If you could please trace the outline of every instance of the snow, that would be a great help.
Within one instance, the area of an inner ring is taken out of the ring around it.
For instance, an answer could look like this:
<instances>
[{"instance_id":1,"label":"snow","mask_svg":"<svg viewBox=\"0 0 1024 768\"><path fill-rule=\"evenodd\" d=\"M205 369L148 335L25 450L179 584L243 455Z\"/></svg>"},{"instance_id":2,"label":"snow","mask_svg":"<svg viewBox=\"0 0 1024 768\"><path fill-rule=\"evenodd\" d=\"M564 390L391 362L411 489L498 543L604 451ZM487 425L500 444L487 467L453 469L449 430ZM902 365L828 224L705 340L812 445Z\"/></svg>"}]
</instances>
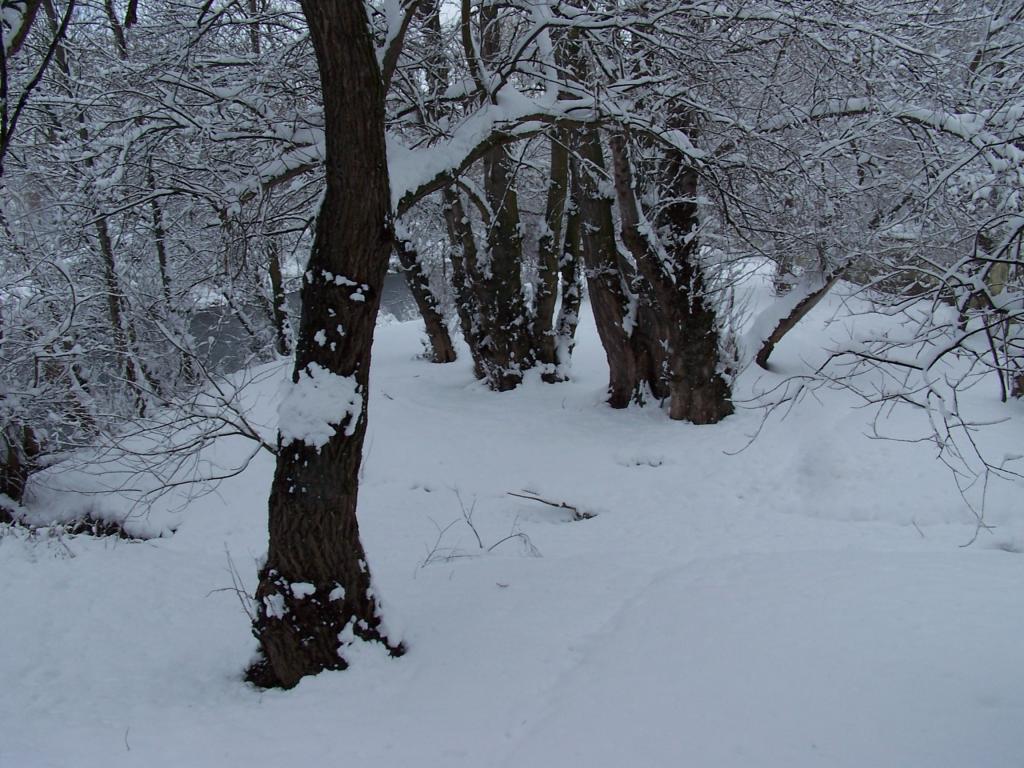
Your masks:
<instances>
[{"instance_id":1,"label":"snow","mask_svg":"<svg viewBox=\"0 0 1024 768\"><path fill-rule=\"evenodd\" d=\"M353 435L362 410L362 399L354 376L338 376L315 363L310 363L300 372L298 381L285 386L285 392L278 410L281 441L282 447L297 441L320 450L336 433L336 427L345 424L344 435Z\"/></svg>"},{"instance_id":2,"label":"snow","mask_svg":"<svg viewBox=\"0 0 1024 768\"><path fill-rule=\"evenodd\" d=\"M272 618L282 619L288 613L288 609L283 596L279 594L273 594L263 598L263 602L266 608L267 615Z\"/></svg>"},{"instance_id":3,"label":"snow","mask_svg":"<svg viewBox=\"0 0 1024 768\"><path fill-rule=\"evenodd\" d=\"M231 574L251 594L266 547L266 503L274 462L264 451L211 495L163 497L136 530L162 531L173 508L175 535L143 542L47 535L6 528L0 535L0 767L41 768L272 766L298 763L440 768L604 766L1018 768L1024 763L1024 664L1024 523L1020 482L991 480L985 518L995 529L981 531L931 444L871 440L874 416L847 392L824 390L764 425L751 397L813 367L841 324L826 324L846 297L831 294L775 349L772 373L748 368L737 383L738 412L715 427L671 423L657 408L612 411L602 403L607 368L585 305L569 383L545 385L532 373L517 391L491 394L473 380L468 353L451 366L420 360L420 324L399 322L378 328L369 396L370 413L359 512L363 539L389 630L399 625L408 653L398 660L358 640L344 649L350 669L306 679L293 691L256 691L240 679L256 647ZM320 441L362 405L352 381L310 368L280 408L289 439ZM993 456L1019 455L1024 403L999 404L994 381L964 393L982 419L1010 418L974 435ZM278 387L288 370L280 365L252 378L253 424L274 425ZM923 414L896 408L883 421L886 432L909 439L927 427ZM566 511L506 494L524 491L598 515L572 523ZM120 494L85 497L96 515L124 509ZM243 441L226 439L219 463L247 450ZM38 492L34 514L56 497Z\"/></svg>"},{"instance_id":4,"label":"snow","mask_svg":"<svg viewBox=\"0 0 1024 768\"><path fill-rule=\"evenodd\" d=\"M296 599L301 599L315 594L316 590L315 586L313 584L305 582L295 582L290 584L290 588L293 595Z\"/></svg>"}]
</instances>

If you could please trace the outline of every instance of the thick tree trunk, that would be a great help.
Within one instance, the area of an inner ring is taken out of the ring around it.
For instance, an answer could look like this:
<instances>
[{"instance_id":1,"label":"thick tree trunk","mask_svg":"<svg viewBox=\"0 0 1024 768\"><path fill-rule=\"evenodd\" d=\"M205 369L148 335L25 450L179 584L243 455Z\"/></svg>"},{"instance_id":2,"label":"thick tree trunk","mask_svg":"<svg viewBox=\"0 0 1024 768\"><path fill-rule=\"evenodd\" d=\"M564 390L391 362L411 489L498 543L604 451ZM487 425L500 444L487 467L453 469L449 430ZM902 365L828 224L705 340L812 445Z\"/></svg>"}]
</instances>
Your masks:
<instances>
[{"instance_id":1,"label":"thick tree trunk","mask_svg":"<svg viewBox=\"0 0 1024 768\"><path fill-rule=\"evenodd\" d=\"M512 160L506 147L497 147L483 159L485 192L492 216L485 217L486 235L482 240L483 253L478 247L459 192L453 187L444 189L444 215L452 249L451 254L456 309L464 337L473 359L475 375L497 391L511 389L520 383L524 370L533 365L530 329L522 294L521 270L522 250L518 203L513 181ZM437 0L423 0L418 7L424 20L427 53L424 77L435 97L440 97L448 87L449 71ZM480 21L483 28L481 54L486 58L498 56L500 46L500 24L496 7L481 8ZM434 116L428 105L428 117Z\"/></svg>"},{"instance_id":2,"label":"thick tree trunk","mask_svg":"<svg viewBox=\"0 0 1024 768\"><path fill-rule=\"evenodd\" d=\"M480 271L481 287L485 295L477 308L481 316L485 333L482 355L485 366L485 377L489 386L498 392L515 388L522 380L524 372L535 364L530 335L530 323L523 298L521 274L522 262L522 241L518 205L513 180L512 159L504 145L493 150L484 157L484 187L493 216L487 227L486 245L487 249L486 272Z\"/></svg>"},{"instance_id":3,"label":"thick tree trunk","mask_svg":"<svg viewBox=\"0 0 1024 768\"><path fill-rule=\"evenodd\" d=\"M497 392L513 389L521 382L525 371L534 365L535 359L530 331L530 320L523 297L521 273L523 259L521 221L515 183L514 162L507 145L499 145L483 156L483 185L491 220L486 221L486 256L483 268L470 275L475 284L478 303L476 308L481 320L481 348L479 353L488 385ZM500 22L497 6L485 5L480 10L481 36L481 58L487 63L500 57Z\"/></svg>"},{"instance_id":4,"label":"thick tree trunk","mask_svg":"<svg viewBox=\"0 0 1024 768\"><path fill-rule=\"evenodd\" d=\"M680 152L667 152L659 175L663 204L654 223L658 232L665 232L664 244L674 269L672 284L662 280L655 287L660 301L668 305L670 370L670 418L701 424L716 423L733 412L730 387L720 371L719 327L715 310L706 293L706 279L699 257L697 189L698 173ZM677 109L670 119L670 127L694 136L689 116Z\"/></svg>"},{"instance_id":5,"label":"thick tree trunk","mask_svg":"<svg viewBox=\"0 0 1024 768\"><path fill-rule=\"evenodd\" d=\"M636 297L630 294L621 270L614 230L612 201L599 190L598 179L606 172L598 129L591 127L579 128L578 150L579 160L573 164L574 199L579 207L581 228L581 249L590 300L599 336L604 347L609 368L609 404L614 408L624 408L634 401L641 379L640 368L632 339L637 313Z\"/></svg>"},{"instance_id":6,"label":"thick tree trunk","mask_svg":"<svg viewBox=\"0 0 1024 768\"><path fill-rule=\"evenodd\" d=\"M394 654L402 651L386 637L359 534L355 508L366 421L371 345L389 253L393 243L384 131L384 92L362 0L302 0L318 62L324 99L326 188L302 292L302 308L292 389L282 405L278 460L269 502L269 553L260 575L253 629L263 656L249 671L249 679L261 686L293 687L303 675L347 667L345 647L356 639L385 642Z\"/></svg>"},{"instance_id":7,"label":"thick tree trunk","mask_svg":"<svg viewBox=\"0 0 1024 768\"><path fill-rule=\"evenodd\" d=\"M599 336L604 347L609 368L608 404L615 408L624 408L633 402L642 402L647 390L661 398L660 381L656 374L659 339L651 308L640 292L635 270L620 254L615 235L613 201L603 186L608 175L600 135L596 127L591 125L576 130L573 143L577 153L571 163L572 191L580 222L583 269ZM573 30L568 33L565 57L566 66L578 81L592 81L591 67L581 43L580 32Z\"/></svg>"},{"instance_id":8,"label":"thick tree trunk","mask_svg":"<svg viewBox=\"0 0 1024 768\"><path fill-rule=\"evenodd\" d=\"M445 191L445 218L451 244L456 308L465 340L473 358L475 375L495 391L513 390L522 380L523 373L534 364L529 322L522 294L521 269L521 246L518 223L518 209L513 199L511 203L495 198L493 204L514 206L514 213L498 211L489 223L485 245L486 253L481 256L460 195L451 189ZM508 181L506 158L485 158L485 177L489 178L487 185L493 190Z\"/></svg>"},{"instance_id":9,"label":"thick tree trunk","mask_svg":"<svg viewBox=\"0 0 1024 768\"><path fill-rule=\"evenodd\" d=\"M656 175L656 183L660 198L664 201L652 226L641 227L641 212L635 191L625 137L618 135L611 139L616 193L618 197L623 241L630 251L640 273L646 281L658 311L658 331L664 344L663 375L668 389L670 418L701 424L715 423L733 412L729 385L718 370L720 357L716 314L705 296L705 277L697 256L697 174L677 152L666 155ZM657 232L658 242L651 241L651 229Z\"/></svg>"}]
</instances>

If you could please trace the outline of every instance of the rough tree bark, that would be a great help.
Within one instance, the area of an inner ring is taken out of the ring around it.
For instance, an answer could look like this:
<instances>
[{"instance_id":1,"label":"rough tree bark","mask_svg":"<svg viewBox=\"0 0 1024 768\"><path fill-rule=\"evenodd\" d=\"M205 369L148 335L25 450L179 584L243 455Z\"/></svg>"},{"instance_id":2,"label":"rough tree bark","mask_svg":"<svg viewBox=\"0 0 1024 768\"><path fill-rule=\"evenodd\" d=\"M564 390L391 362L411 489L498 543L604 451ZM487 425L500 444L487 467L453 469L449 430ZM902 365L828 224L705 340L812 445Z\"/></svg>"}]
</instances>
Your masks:
<instances>
[{"instance_id":1,"label":"rough tree bark","mask_svg":"<svg viewBox=\"0 0 1024 768\"><path fill-rule=\"evenodd\" d=\"M635 299L628 292L620 271L614 228L612 201L599 190L598 179L605 174L605 163L597 129L589 126L579 129L578 160L573 163L574 196L580 210L582 252L588 291L598 333L605 351L609 369L608 402L614 408L625 408L633 401L639 376L636 357L631 341L631 333L635 320Z\"/></svg>"},{"instance_id":2,"label":"rough tree bark","mask_svg":"<svg viewBox=\"0 0 1024 768\"><path fill-rule=\"evenodd\" d=\"M656 397L665 397L658 372L660 341L656 312L645 295L634 267L622 257L615 235L613 200L603 188L608 175L600 134L596 126L588 125L575 129L572 142L576 152L571 162L572 197L579 219L581 256L592 309L609 368L608 403L612 408L624 408L634 402L642 402L648 392ZM579 31L571 30L567 36L565 63L575 80L586 83L592 80L591 65L581 44Z\"/></svg>"},{"instance_id":3,"label":"rough tree bark","mask_svg":"<svg viewBox=\"0 0 1024 768\"><path fill-rule=\"evenodd\" d=\"M483 347L480 354L488 386L497 391L513 390L522 380L523 373L535 363L530 329L530 320L523 297L521 270L523 259L522 232L515 180L515 163L508 146L502 143L483 156L483 185L490 216L486 224L486 257L484 267L474 276L480 302L478 307L483 333ZM496 6L486 5L480 9L481 38L480 55L484 63L493 63L500 55L500 17Z\"/></svg>"},{"instance_id":4,"label":"rough tree bark","mask_svg":"<svg viewBox=\"0 0 1024 768\"><path fill-rule=\"evenodd\" d=\"M567 368L578 311L572 303L580 296L575 279L574 249L568 249L569 260L563 255L562 230L567 190L568 158L563 130L553 137L551 174L547 202L548 233L540 242L540 278L532 313L524 300L521 273L523 256L521 220L515 185L516 160L504 142L482 154L483 200L474 197L484 228L478 243L457 182L443 190L445 218L450 241L456 308L463 334L473 358L475 375L496 390L512 389L520 383L525 370L541 362L545 381L561 381ZM483 91L480 63L493 63L501 56L501 19L498 7L489 5L479 9L480 49L472 42L470 8L465 5L462 23L463 42L468 64ZM423 19L427 53L424 59L424 78L434 98L441 98L448 88L449 72L437 0L421 0L418 10ZM563 301L556 331L553 322L561 280ZM427 118L436 117L429 102L424 110Z\"/></svg>"},{"instance_id":5,"label":"rough tree bark","mask_svg":"<svg viewBox=\"0 0 1024 768\"><path fill-rule=\"evenodd\" d=\"M719 335L715 310L706 297L706 281L698 258L697 222L697 173L680 153L666 152L655 174L655 185L662 204L650 226L643 227L625 137L620 134L611 139L616 193L619 204L622 240L629 249L659 311L659 332L664 344L663 375L668 388L670 418L701 424L716 423L733 412L729 385L719 371ZM685 116L673 115L675 128L691 133ZM652 228L657 232L658 242L653 242L648 232Z\"/></svg>"},{"instance_id":6,"label":"rough tree bark","mask_svg":"<svg viewBox=\"0 0 1024 768\"><path fill-rule=\"evenodd\" d=\"M328 387L349 387L353 397L330 421L333 433L319 441L282 436L269 503L269 553L259 576L253 629L263 657L249 669L248 679L261 686L293 687L305 675L346 667L345 645L355 639L384 642L394 655L403 650L386 636L359 534L356 512L358 478L366 427L368 382L374 326L393 238L384 127L384 92L363 3L359 0L302 0L319 68L324 101L326 188L302 291L302 306L292 390L285 404L314 419L325 416L300 396L303 392L316 400L316 381ZM282 431L295 429L282 418ZM337 408L338 398L325 398Z\"/></svg>"}]
</instances>

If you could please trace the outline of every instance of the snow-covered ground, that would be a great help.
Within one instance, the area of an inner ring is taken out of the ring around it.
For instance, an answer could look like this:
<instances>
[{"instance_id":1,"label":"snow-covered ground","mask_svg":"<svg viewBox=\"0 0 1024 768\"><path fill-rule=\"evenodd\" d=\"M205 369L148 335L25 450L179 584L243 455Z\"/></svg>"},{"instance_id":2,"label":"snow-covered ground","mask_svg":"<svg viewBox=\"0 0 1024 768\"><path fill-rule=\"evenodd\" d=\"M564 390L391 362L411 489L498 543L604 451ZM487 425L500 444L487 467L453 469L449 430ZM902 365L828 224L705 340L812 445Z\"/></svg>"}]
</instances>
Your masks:
<instances>
[{"instance_id":1,"label":"snow-covered ground","mask_svg":"<svg viewBox=\"0 0 1024 768\"><path fill-rule=\"evenodd\" d=\"M359 506L363 537L390 625L400 630L410 652L397 661L363 648L350 670L306 679L293 691L258 691L240 681L255 644L232 582L229 557L250 592L266 542L266 501L273 465L266 455L210 495L163 498L135 530L177 529L175 535L137 543L81 536L52 539L8 529L0 538L0 764L3 768L336 765L451 767L583 766L1022 768L1024 753L1024 486L996 481L988 491L986 519L997 527L976 534L975 519L930 445L869 439L873 416L840 391L807 398L784 419L772 418L751 446L741 451L761 423L760 411L745 409L713 428L671 422L655 408L613 411L602 404L606 370L592 325L582 327L572 382L553 386L532 380L517 391L495 395L474 382L467 359L442 367L422 361L417 323L381 326L375 350L367 456ZM747 371L739 383L738 396L804 370L837 299L824 302L775 352L776 374ZM970 391L979 413L1013 418L982 433L994 454L1020 453L1024 403L995 403L994 382ZM81 508L117 516L129 509L119 497L61 495L39 488L33 513ZM274 396L285 368L252 387L256 419L273 430ZM566 511L508 495L525 490L597 515L574 523ZM886 425L899 435L921 433L920 415L897 410ZM235 442L217 449L224 464L245 447Z\"/></svg>"}]
</instances>

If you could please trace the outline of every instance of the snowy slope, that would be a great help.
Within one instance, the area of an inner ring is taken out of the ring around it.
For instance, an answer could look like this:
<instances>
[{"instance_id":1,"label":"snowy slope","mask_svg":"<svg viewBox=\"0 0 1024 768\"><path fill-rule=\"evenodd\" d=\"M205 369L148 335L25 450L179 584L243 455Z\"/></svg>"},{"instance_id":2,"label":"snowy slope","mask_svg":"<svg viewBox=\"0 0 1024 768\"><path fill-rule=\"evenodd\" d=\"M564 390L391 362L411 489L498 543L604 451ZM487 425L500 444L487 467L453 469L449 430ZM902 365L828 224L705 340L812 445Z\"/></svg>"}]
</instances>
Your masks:
<instances>
[{"instance_id":1,"label":"snowy slope","mask_svg":"<svg viewBox=\"0 0 1024 768\"><path fill-rule=\"evenodd\" d=\"M2 768L322 765L425 766L851 766L1020 768L1024 763L1024 515L1020 484L996 483L989 491L985 518L998 526L964 548L977 529L948 472L928 446L868 439L872 416L839 391L808 399L783 420L772 419L750 447L740 451L760 425L760 412L745 408L714 428L671 423L657 409L612 411L601 403L606 371L592 325L582 328L572 383L551 386L532 381L513 393L490 394L473 381L467 360L441 367L421 361L416 323L380 327L375 351L367 457L359 510L363 536L390 623L401 630L410 652L398 661L366 648L351 670L307 679L291 692L258 692L239 681L254 646L229 573L228 555L250 591L266 541L264 508L273 464L263 455L212 494L189 500L166 498L137 526L176 534L140 543L82 537L53 540L8 530L0 539L0 759ZM745 372L740 396L807 367L837 299L825 302L776 350L773 373ZM1021 403L1004 406L977 387L977 409L1015 417L985 434L992 451L1020 451ZM77 496L38 489L35 510L83 508L120 516L129 503L112 496ZM280 369L255 387L256 418L272 429ZM572 523L565 511L506 495L526 489L598 515ZM892 429L913 433L918 415L895 413ZM480 550L464 510L486 547L517 533L488 553ZM225 463L242 447L219 448Z\"/></svg>"}]
</instances>

